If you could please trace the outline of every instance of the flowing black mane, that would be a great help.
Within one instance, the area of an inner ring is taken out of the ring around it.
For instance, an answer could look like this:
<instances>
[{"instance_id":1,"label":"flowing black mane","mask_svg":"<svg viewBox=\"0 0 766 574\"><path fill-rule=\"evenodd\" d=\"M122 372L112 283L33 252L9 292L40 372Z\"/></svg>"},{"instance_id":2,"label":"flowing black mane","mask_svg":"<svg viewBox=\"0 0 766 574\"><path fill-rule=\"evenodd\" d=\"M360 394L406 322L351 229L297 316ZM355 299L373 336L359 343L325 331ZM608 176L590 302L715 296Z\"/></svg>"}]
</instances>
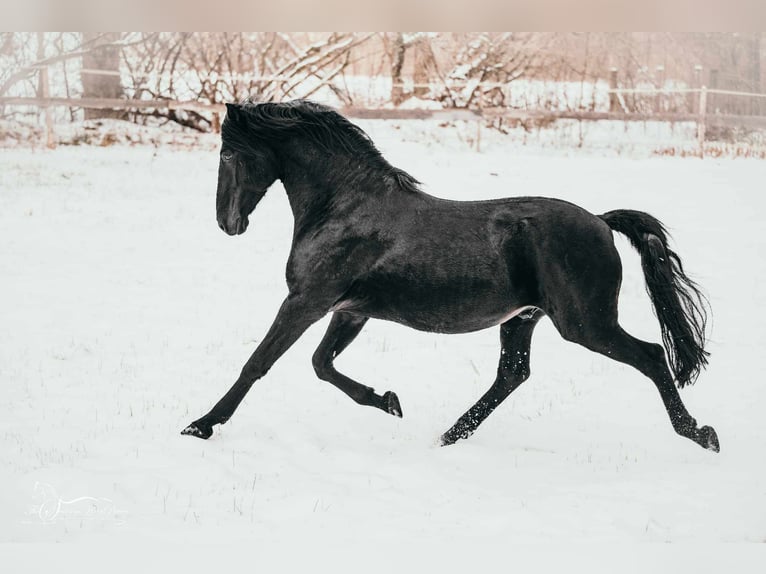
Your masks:
<instances>
[{"instance_id":1,"label":"flowing black mane","mask_svg":"<svg viewBox=\"0 0 766 574\"><path fill-rule=\"evenodd\" d=\"M222 139L227 146L244 153L252 152L260 145L272 146L293 137L306 137L327 153L340 153L360 159L392 178L403 188L410 191L419 191L419 181L406 172L389 164L365 132L331 108L308 100L296 100L282 103L267 102L261 103L246 102L236 106L242 116L233 122L228 114L222 125Z\"/></svg>"}]
</instances>

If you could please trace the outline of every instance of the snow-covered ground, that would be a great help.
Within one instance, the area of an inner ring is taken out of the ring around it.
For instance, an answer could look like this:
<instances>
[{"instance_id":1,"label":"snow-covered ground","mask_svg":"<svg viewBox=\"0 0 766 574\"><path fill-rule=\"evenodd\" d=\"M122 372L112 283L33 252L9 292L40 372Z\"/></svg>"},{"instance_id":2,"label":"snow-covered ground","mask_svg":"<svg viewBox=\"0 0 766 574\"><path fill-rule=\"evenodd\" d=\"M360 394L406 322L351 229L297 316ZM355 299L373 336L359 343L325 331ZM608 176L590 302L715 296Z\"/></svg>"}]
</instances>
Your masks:
<instances>
[{"instance_id":1,"label":"snow-covered ground","mask_svg":"<svg viewBox=\"0 0 766 574\"><path fill-rule=\"evenodd\" d=\"M693 416L717 429L723 450L717 455L674 435L653 384L632 369L563 341L546 318L534 332L531 376L470 439L448 448L436 447L436 439L491 385L499 354L497 328L469 335L436 336L373 320L337 362L339 369L381 391L396 390L403 404L403 420L358 405L313 374L310 359L328 321L314 325L253 389L231 421L206 442L178 434L185 425L202 414L225 392L266 330L286 292L283 275L293 224L284 192L277 183L259 206L245 235L232 239L218 230L213 213L218 157L210 139L198 150L119 146L0 150L0 497L0 542L256 541L262 546L311 542L351 548L373 541L382 552L404 541L471 549L504 542L766 541L766 438L763 421L766 392L761 367L766 330L762 312L766 306L765 161L627 157L545 152L486 141L478 154L450 129L434 130L427 139L383 123L365 124L390 161L421 179L430 193L459 200L541 194L567 199L597 213L616 208L645 209L667 223L686 266L708 292L713 308L710 368L682 396ZM639 337L658 341L658 327L644 289L637 255L619 238L625 268L620 311L625 328Z\"/></svg>"}]
</instances>

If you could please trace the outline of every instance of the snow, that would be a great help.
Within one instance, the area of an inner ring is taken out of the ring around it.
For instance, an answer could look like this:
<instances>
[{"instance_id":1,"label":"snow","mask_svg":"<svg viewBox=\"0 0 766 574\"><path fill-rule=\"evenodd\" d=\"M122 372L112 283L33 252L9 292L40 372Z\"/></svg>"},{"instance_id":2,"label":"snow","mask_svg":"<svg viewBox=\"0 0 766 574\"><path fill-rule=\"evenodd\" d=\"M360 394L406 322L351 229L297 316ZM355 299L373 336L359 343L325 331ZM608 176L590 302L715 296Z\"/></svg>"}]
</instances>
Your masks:
<instances>
[{"instance_id":1,"label":"snow","mask_svg":"<svg viewBox=\"0 0 766 574\"><path fill-rule=\"evenodd\" d=\"M286 291L283 275L291 237L291 215L284 192L277 183L255 211L247 234L233 239L218 230L213 209L218 156L209 137L198 150L161 146L61 147L54 151L0 149L0 379L4 391L0 398L0 542L112 543L258 541L259 546L290 550L292 542L339 548L453 547L469 554L505 542L766 542L762 363L766 273L763 193L766 163L757 160L665 158L523 148L485 136L480 153L469 148L456 129L371 122L363 124L391 162L426 182L426 191L455 200L539 194L567 199L597 213L620 207L649 211L668 225L685 266L707 291L713 307L710 368L681 395L693 416L717 429L723 450L717 456L674 434L652 382L630 368L563 341L546 318L535 331L531 355L532 376L468 440L440 449L436 440L491 385L499 356L497 328L468 335L433 335L374 320L336 361L339 370L382 392L394 390L403 404L403 420L357 404L313 374L310 358L329 320L315 324L252 390L230 422L205 441L179 435L181 429L208 410L228 388L267 329ZM660 340L635 252L619 237L625 276L620 303L621 321L628 331L647 340ZM76 508L43 523L38 514L50 489L65 502L88 496L105 503L91 515Z\"/></svg>"}]
</instances>

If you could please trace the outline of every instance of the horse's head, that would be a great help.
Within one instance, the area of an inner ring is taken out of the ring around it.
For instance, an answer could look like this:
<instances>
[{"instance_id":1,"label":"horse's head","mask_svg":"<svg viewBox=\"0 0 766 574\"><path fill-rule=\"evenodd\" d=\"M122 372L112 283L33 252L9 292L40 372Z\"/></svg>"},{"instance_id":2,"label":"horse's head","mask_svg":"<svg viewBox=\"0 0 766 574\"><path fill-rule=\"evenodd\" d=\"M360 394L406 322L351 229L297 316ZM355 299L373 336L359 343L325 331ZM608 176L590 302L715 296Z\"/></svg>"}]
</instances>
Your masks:
<instances>
[{"instance_id":1,"label":"horse's head","mask_svg":"<svg viewBox=\"0 0 766 574\"><path fill-rule=\"evenodd\" d=\"M230 235L244 234L249 222L248 217L265 194L267 189L278 177L276 157L267 147L258 144L254 138L248 136L248 119L245 111L235 104L227 104L227 115L222 128L222 144L220 157L216 203L217 220L220 228Z\"/></svg>"}]
</instances>

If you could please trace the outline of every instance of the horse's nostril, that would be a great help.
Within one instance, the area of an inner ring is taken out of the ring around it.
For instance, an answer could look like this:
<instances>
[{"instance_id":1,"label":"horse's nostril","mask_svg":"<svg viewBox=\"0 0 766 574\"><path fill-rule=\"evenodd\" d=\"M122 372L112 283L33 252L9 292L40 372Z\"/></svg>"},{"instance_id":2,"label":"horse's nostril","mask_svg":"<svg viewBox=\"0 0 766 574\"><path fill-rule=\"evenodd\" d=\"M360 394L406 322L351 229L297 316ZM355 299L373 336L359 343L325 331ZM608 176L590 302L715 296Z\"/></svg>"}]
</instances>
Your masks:
<instances>
[{"instance_id":1,"label":"horse's nostril","mask_svg":"<svg viewBox=\"0 0 766 574\"><path fill-rule=\"evenodd\" d=\"M222 221L218 221L218 225L221 230L225 231L225 227Z\"/></svg>"}]
</instances>

